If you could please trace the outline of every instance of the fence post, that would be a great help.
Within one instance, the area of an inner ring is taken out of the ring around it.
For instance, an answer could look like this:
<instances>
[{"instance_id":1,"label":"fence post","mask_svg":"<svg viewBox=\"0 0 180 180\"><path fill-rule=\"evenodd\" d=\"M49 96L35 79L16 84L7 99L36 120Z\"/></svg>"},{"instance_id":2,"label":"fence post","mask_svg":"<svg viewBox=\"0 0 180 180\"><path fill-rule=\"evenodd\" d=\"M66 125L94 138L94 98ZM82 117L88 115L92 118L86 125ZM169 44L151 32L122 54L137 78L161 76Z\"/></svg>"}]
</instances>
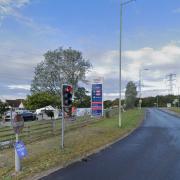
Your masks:
<instances>
[{"instance_id":1,"label":"fence post","mask_svg":"<svg viewBox=\"0 0 180 180\"><path fill-rule=\"evenodd\" d=\"M28 124L27 129L27 133L29 141L31 141L30 126Z\"/></svg>"},{"instance_id":2,"label":"fence post","mask_svg":"<svg viewBox=\"0 0 180 180\"><path fill-rule=\"evenodd\" d=\"M50 121L52 121L52 133L55 134L55 119L54 118Z\"/></svg>"}]
</instances>

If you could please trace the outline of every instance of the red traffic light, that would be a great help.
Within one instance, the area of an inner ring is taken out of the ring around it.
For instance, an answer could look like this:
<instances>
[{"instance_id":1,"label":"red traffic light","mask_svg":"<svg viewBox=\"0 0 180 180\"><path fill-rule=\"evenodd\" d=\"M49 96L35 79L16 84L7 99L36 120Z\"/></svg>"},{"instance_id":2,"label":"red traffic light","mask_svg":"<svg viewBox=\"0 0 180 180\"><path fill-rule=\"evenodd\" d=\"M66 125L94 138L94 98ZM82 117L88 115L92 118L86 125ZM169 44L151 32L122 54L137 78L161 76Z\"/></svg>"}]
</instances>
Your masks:
<instances>
[{"instance_id":1,"label":"red traffic light","mask_svg":"<svg viewBox=\"0 0 180 180\"><path fill-rule=\"evenodd\" d=\"M72 105L72 101L73 89L71 85L63 85L63 95L62 93L63 97L63 103L64 107L70 107Z\"/></svg>"},{"instance_id":2,"label":"red traffic light","mask_svg":"<svg viewBox=\"0 0 180 180\"><path fill-rule=\"evenodd\" d=\"M67 86L65 90L65 92L69 93L72 92L73 89L72 86Z\"/></svg>"}]
</instances>

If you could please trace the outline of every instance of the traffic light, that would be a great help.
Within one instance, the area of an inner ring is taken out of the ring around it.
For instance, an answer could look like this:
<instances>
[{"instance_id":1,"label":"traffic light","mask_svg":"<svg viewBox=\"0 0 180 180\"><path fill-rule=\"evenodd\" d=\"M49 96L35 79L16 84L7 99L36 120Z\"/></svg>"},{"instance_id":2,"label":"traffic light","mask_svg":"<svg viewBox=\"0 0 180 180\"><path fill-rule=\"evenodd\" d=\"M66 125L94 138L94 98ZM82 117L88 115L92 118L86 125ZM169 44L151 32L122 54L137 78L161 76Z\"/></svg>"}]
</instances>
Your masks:
<instances>
[{"instance_id":1,"label":"traffic light","mask_svg":"<svg viewBox=\"0 0 180 180\"><path fill-rule=\"evenodd\" d=\"M66 107L71 107L72 105L72 101L73 89L71 85L63 85L63 106Z\"/></svg>"}]
</instances>

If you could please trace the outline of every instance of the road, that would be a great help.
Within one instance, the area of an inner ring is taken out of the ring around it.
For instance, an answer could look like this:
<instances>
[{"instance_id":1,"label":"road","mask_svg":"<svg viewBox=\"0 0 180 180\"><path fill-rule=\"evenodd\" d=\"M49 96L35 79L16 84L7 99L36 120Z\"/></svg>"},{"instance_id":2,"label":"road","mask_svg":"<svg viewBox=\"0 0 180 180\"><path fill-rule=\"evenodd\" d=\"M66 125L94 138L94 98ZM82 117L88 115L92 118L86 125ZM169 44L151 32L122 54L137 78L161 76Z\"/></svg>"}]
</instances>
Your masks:
<instances>
[{"instance_id":1,"label":"road","mask_svg":"<svg viewBox=\"0 0 180 180\"><path fill-rule=\"evenodd\" d=\"M97 154L91 156L85 161L79 162L61 170L55 172L46 177L42 178L44 180L179 180L180 178L180 119L163 112L156 109L149 109L146 115L145 121L143 123L140 128L139 128L129 136Z\"/></svg>"}]
</instances>

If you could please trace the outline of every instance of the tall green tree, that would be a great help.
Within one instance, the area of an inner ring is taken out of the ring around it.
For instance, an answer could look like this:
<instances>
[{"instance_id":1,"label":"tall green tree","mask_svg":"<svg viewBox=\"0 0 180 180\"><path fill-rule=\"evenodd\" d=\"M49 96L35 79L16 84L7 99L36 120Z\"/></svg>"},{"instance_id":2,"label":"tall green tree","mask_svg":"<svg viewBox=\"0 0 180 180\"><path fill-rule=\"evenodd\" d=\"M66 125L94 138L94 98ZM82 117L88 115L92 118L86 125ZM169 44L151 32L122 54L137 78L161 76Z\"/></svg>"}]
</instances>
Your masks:
<instances>
[{"instance_id":1,"label":"tall green tree","mask_svg":"<svg viewBox=\"0 0 180 180\"><path fill-rule=\"evenodd\" d=\"M130 81L130 83L129 81L126 87L125 96L125 100L126 108L134 108L136 100L137 92L136 86L134 82Z\"/></svg>"},{"instance_id":2,"label":"tall green tree","mask_svg":"<svg viewBox=\"0 0 180 180\"><path fill-rule=\"evenodd\" d=\"M2 115L8 108L7 109L7 104L3 102L0 100L0 115Z\"/></svg>"},{"instance_id":3,"label":"tall green tree","mask_svg":"<svg viewBox=\"0 0 180 180\"><path fill-rule=\"evenodd\" d=\"M152 107L157 106L157 102L158 102L158 106L161 107L166 107L167 105L167 103L169 103L173 104L173 102L175 99L179 99L179 96L169 95L161 96L163 95L158 95L155 97L148 97L142 98L142 107ZM136 104L138 104L139 99L138 98ZM177 102L176 107L178 104Z\"/></svg>"},{"instance_id":4,"label":"tall green tree","mask_svg":"<svg viewBox=\"0 0 180 180\"><path fill-rule=\"evenodd\" d=\"M88 94L87 96L88 91L85 91L87 90L83 87L77 87L79 88L75 91L74 98L74 106L78 107L79 108L90 108L91 104L91 98Z\"/></svg>"},{"instance_id":5,"label":"tall green tree","mask_svg":"<svg viewBox=\"0 0 180 180\"><path fill-rule=\"evenodd\" d=\"M67 83L73 85L73 89L77 89L78 83L80 81L86 82L85 74L91 67L92 66L89 61L84 58L83 57L81 52L73 49L72 48L64 49L62 47L53 51L48 51L44 56L45 59L40 63L39 63L35 69L35 73L34 78L31 85L31 91L32 93L36 93L41 91L54 93L56 94L60 94L61 92L61 85Z\"/></svg>"},{"instance_id":6,"label":"tall green tree","mask_svg":"<svg viewBox=\"0 0 180 180\"><path fill-rule=\"evenodd\" d=\"M105 101L104 102L104 108L106 109L112 107L113 103L111 100L107 100Z\"/></svg>"},{"instance_id":7,"label":"tall green tree","mask_svg":"<svg viewBox=\"0 0 180 180\"><path fill-rule=\"evenodd\" d=\"M61 104L61 102L59 96L48 92L37 92L39 93L35 93L31 95L27 96L27 98L24 103L25 107L30 110L36 110L36 109L44 107L50 105L54 107L58 106L59 108Z\"/></svg>"}]
</instances>

